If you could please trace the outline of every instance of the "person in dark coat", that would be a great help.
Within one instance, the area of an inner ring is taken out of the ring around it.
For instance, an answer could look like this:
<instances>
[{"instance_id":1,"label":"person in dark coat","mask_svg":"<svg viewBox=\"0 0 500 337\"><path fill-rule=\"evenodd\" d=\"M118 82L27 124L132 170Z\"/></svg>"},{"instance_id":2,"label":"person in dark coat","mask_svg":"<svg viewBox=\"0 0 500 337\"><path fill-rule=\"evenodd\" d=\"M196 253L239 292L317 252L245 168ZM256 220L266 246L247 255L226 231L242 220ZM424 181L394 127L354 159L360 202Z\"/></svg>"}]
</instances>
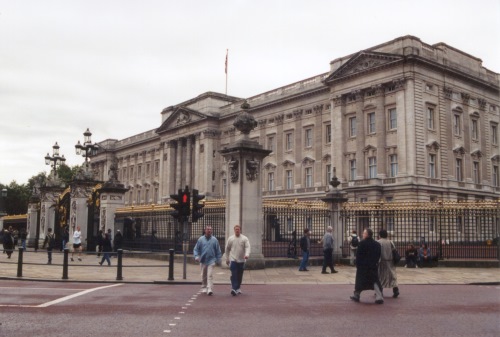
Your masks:
<instances>
[{"instance_id":1,"label":"person in dark coat","mask_svg":"<svg viewBox=\"0 0 500 337\"><path fill-rule=\"evenodd\" d=\"M301 263L299 267L299 271L310 271L307 269L308 259L309 261L310 248L311 244L310 243L310 237L309 239L310 232L308 228L304 228L304 234L300 240L300 249L301 247L303 253L303 257Z\"/></svg>"},{"instance_id":2,"label":"person in dark coat","mask_svg":"<svg viewBox=\"0 0 500 337\"><path fill-rule=\"evenodd\" d=\"M114 250L116 253L118 249L122 249L123 241L123 236L120 230L116 230L118 231L116 232L113 244L114 248Z\"/></svg>"},{"instance_id":3,"label":"person in dark coat","mask_svg":"<svg viewBox=\"0 0 500 337\"><path fill-rule=\"evenodd\" d=\"M106 233L103 239L102 244L102 248L103 256L101 260L102 261L98 263L102 266L102 265L105 260L108 262L108 266L112 265L111 264L110 258L110 254L112 251L112 246L109 234Z\"/></svg>"},{"instance_id":4,"label":"person in dark coat","mask_svg":"<svg viewBox=\"0 0 500 337\"><path fill-rule=\"evenodd\" d=\"M98 251L97 255L98 259L100 257L103 250L103 247L104 235L102 230L99 230L99 232L96 238L97 250Z\"/></svg>"},{"instance_id":5,"label":"person in dark coat","mask_svg":"<svg viewBox=\"0 0 500 337\"><path fill-rule=\"evenodd\" d=\"M14 249L14 240L12 228L10 226L9 230L5 230L4 233L3 238L3 242L4 250L8 257L10 259Z\"/></svg>"},{"instance_id":6,"label":"person in dark coat","mask_svg":"<svg viewBox=\"0 0 500 337\"><path fill-rule=\"evenodd\" d=\"M381 247L379 243L373 239L373 231L368 228L363 231L363 239L359 243L356 255L356 275L354 295L349 298L356 302L360 302L360 293L364 290L375 290L376 299L375 304L383 304L384 302L382 292L382 287L379 280L378 273L378 266L381 255Z\"/></svg>"}]
</instances>

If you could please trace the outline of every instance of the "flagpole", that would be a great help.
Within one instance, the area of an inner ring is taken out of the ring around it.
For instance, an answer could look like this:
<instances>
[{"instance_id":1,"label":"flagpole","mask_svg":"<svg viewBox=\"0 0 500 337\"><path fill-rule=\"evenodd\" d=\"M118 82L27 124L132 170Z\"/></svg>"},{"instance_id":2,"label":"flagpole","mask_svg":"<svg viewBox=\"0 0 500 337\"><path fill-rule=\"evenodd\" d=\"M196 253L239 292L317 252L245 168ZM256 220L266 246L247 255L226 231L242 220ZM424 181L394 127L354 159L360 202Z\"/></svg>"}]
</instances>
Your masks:
<instances>
[{"instance_id":1,"label":"flagpole","mask_svg":"<svg viewBox=\"0 0 500 337\"><path fill-rule=\"evenodd\" d=\"M228 74L228 49L226 49L226 53L225 66L225 78L226 76L225 81L226 79L225 84L225 95L227 95L227 90Z\"/></svg>"}]
</instances>

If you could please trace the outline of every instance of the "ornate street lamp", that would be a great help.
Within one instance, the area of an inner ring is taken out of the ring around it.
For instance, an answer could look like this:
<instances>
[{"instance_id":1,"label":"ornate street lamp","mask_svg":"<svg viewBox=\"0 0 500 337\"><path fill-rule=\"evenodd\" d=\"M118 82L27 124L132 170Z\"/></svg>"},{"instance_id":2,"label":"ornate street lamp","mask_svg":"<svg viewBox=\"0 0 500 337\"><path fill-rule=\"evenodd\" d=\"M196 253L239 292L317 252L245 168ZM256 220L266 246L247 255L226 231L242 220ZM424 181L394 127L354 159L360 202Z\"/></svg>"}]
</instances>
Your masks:
<instances>
[{"instance_id":1,"label":"ornate street lamp","mask_svg":"<svg viewBox=\"0 0 500 337\"><path fill-rule=\"evenodd\" d=\"M75 146L77 156L78 155L82 155L85 159L85 163L86 171L88 171L88 165L89 167L88 158L92 156L93 156L97 153L98 145L96 144L92 144L91 137L92 133L89 131L89 127L83 134L84 136L84 140L83 145L82 145L79 140Z\"/></svg>"},{"instance_id":2,"label":"ornate street lamp","mask_svg":"<svg viewBox=\"0 0 500 337\"><path fill-rule=\"evenodd\" d=\"M66 160L64 157L64 155L60 156L59 153L59 148L60 148L57 142L56 142L53 147L53 153L51 157L48 152L46 156L45 157L45 164L51 166L53 171L54 179L57 178L57 167L63 164Z\"/></svg>"}]
</instances>

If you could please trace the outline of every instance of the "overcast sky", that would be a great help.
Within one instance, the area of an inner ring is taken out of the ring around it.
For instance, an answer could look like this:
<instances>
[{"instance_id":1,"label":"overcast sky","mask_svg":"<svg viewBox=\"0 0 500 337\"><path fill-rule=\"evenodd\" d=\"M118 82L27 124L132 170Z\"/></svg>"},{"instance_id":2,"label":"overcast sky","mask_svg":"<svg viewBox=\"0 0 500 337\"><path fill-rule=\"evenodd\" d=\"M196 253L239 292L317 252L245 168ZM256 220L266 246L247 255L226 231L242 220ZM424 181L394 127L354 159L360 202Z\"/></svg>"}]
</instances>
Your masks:
<instances>
[{"instance_id":1,"label":"overcast sky","mask_svg":"<svg viewBox=\"0 0 500 337\"><path fill-rule=\"evenodd\" d=\"M329 61L405 35L415 35L428 44L443 42L483 60L483 66L500 73L500 1L426 0L362 1L274 0L178 0L118 0L0 1L0 183L8 184L15 179L21 185L38 172L51 170L44 163L44 157L57 140L69 166L83 163L83 157L76 157L74 146L88 127L93 134L92 141L97 142L110 138L122 139L160 126L162 109L189 99L208 91L225 92L224 60L229 48L228 94L244 98L329 71Z\"/></svg>"}]
</instances>

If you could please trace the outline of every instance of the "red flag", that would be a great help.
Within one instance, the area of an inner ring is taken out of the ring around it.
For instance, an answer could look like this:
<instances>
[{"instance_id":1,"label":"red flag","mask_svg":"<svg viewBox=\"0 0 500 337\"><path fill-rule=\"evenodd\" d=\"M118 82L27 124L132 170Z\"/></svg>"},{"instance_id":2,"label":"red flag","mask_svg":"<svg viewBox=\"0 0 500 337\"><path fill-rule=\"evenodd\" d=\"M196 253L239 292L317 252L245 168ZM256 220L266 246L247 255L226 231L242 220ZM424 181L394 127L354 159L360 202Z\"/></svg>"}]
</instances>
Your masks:
<instances>
[{"instance_id":1,"label":"red flag","mask_svg":"<svg viewBox=\"0 0 500 337\"><path fill-rule=\"evenodd\" d=\"M228 62L228 48L226 51L225 66L225 74L227 74Z\"/></svg>"}]
</instances>

